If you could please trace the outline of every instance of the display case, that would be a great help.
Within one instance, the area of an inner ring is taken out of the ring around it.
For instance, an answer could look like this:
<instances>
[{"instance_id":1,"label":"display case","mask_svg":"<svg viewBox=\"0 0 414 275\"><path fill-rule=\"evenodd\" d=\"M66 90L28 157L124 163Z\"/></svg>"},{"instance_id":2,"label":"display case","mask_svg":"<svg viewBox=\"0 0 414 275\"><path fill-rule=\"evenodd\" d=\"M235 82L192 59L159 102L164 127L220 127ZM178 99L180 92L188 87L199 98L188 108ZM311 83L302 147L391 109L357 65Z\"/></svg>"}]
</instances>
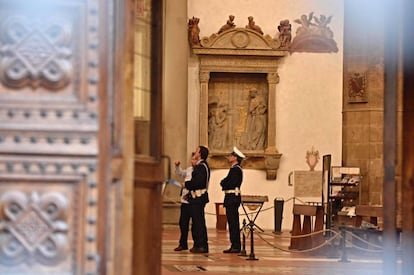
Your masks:
<instances>
[{"instance_id":1,"label":"display case","mask_svg":"<svg viewBox=\"0 0 414 275\"><path fill-rule=\"evenodd\" d=\"M329 222L330 228L339 226L340 225L355 225L355 209L356 205L360 204L360 184L361 182L360 167L346 167L332 166L331 171L331 176L328 182L328 188L327 211Z\"/></svg>"}]
</instances>

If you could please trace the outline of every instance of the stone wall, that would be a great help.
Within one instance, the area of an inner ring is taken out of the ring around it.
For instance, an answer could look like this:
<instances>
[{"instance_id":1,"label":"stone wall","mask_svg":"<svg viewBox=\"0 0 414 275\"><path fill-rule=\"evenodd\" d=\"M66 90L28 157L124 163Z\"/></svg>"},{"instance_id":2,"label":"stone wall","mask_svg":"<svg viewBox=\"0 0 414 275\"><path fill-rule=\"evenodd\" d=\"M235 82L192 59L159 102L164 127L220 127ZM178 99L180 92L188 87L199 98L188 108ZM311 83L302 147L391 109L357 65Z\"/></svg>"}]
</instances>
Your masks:
<instances>
[{"instance_id":1,"label":"stone wall","mask_svg":"<svg viewBox=\"0 0 414 275\"><path fill-rule=\"evenodd\" d=\"M388 23L384 15L385 11L377 1L365 1L352 0L345 1L344 28L344 37L343 114L343 166L360 166L363 177L361 188L361 204L382 205L383 201L384 161L383 157L384 153L384 24ZM401 164L397 162L396 174L398 190L401 190L400 186ZM398 119L398 140L401 140L401 117L399 114ZM401 110L401 95L400 97L398 110ZM397 190L398 198L402 197L401 192ZM397 209L401 209L400 198L398 205ZM397 152L401 156L401 148ZM397 146L401 147L399 141Z\"/></svg>"},{"instance_id":2,"label":"stone wall","mask_svg":"<svg viewBox=\"0 0 414 275\"><path fill-rule=\"evenodd\" d=\"M321 15L332 16L329 24L339 51L331 53L311 52L295 52L286 56L278 67L279 81L276 85L275 104L275 111L272 118L275 122L276 134L272 141L282 154L276 180L268 180L265 171L245 167L242 193L250 195L267 195L270 201L264 205L265 211L258 216L257 224L263 228L273 229L274 223L273 199L282 197L285 201L282 227L285 231L292 227L292 213L294 188L288 184L289 176L292 171L309 169L305 159L307 151L314 147L321 155L332 154L332 165L338 166L342 165L342 59L343 29L343 1L309 0L284 1L262 0L258 6L256 1L247 1L229 0L225 2L214 0L207 1L189 0L187 18L199 17L200 38L208 37L219 31L231 14L235 16L234 21L237 27L244 28L248 23L248 17L253 15L256 25L260 26L264 34L274 37L278 34L277 28L281 20L288 19L292 26L292 36L296 37L296 32L301 25L294 20L298 20L304 15L309 16L311 12L317 19ZM199 56L190 53L188 61L188 88L187 153L191 152L199 143L200 123L200 77ZM207 227L215 227L214 203L223 201L224 196L219 184L220 180L226 176L228 169L213 169L209 188L210 202L206 208ZM300 198L306 200L311 199L321 202L321 196L312 198ZM316 172L321 170L321 160L315 168Z\"/></svg>"}]
</instances>

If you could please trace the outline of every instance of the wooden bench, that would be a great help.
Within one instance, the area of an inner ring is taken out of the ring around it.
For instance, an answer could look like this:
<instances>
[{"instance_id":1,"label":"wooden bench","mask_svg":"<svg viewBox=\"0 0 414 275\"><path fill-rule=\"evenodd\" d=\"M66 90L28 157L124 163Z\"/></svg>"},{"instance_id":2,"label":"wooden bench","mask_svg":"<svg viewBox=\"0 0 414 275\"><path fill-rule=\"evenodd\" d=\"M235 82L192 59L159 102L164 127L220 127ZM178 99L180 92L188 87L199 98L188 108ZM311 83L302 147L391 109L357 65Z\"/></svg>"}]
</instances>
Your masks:
<instances>
[{"instance_id":1,"label":"wooden bench","mask_svg":"<svg viewBox=\"0 0 414 275\"><path fill-rule=\"evenodd\" d=\"M362 221L366 221L373 225L378 226L378 220L383 218L383 207L381 206L358 205L357 205L355 209L356 218L356 222L355 226L357 227L361 227L362 223ZM380 229L380 227L377 228Z\"/></svg>"},{"instance_id":2,"label":"wooden bench","mask_svg":"<svg viewBox=\"0 0 414 275\"><path fill-rule=\"evenodd\" d=\"M293 207L293 215L292 236L297 236L306 235L315 232L323 230L323 210L322 206L310 205L303 205L295 204ZM299 238L292 238L290 243L289 249L306 250L317 246L325 241L324 240L322 231L321 233L310 236L306 236ZM314 225L312 225L312 219L314 216ZM303 216L303 224L301 221L301 216Z\"/></svg>"},{"instance_id":3,"label":"wooden bench","mask_svg":"<svg viewBox=\"0 0 414 275\"><path fill-rule=\"evenodd\" d=\"M383 229L381 225L380 227L379 221L383 216L383 206L357 205L355 209L356 220L355 221L355 226L340 226L339 229L348 231L369 243L376 245L381 245L382 241L382 233ZM353 242L356 246L361 247L367 247L368 245L362 241L357 238L353 238Z\"/></svg>"}]
</instances>

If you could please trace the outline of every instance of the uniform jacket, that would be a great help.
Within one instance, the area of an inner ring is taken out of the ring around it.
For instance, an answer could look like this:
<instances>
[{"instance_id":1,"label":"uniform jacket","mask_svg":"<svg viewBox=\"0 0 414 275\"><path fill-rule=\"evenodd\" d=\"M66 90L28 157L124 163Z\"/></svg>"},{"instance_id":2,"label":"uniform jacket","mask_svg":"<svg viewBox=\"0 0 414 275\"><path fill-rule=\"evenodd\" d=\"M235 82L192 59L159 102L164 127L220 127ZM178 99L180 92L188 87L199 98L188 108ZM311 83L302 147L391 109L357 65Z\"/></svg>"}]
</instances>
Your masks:
<instances>
[{"instance_id":1,"label":"uniform jacket","mask_svg":"<svg viewBox=\"0 0 414 275\"><path fill-rule=\"evenodd\" d=\"M223 191L228 190L232 190L236 188L236 187L240 189L242 183L243 177L243 173L242 168L238 165L233 165L229 170L228 174L220 183L221 186ZM240 195L236 196L235 194L226 194L225 197L224 202L224 206L227 207L233 204L238 205L241 203L241 197Z\"/></svg>"},{"instance_id":2,"label":"uniform jacket","mask_svg":"<svg viewBox=\"0 0 414 275\"><path fill-rule=\"evenodd\" d=\"M195 190L206 189L208 188L208 185L210 177L210 169L208 164L205 160L201 160L194 168L192 174L191 180L185 181L185 188L189 190L190 192ZM190 196L189 200L190 204L193 203L206 203L209 201L208 197L208 193L206 192L200 197L193 198Z\"/></svg>"}]
</instances>

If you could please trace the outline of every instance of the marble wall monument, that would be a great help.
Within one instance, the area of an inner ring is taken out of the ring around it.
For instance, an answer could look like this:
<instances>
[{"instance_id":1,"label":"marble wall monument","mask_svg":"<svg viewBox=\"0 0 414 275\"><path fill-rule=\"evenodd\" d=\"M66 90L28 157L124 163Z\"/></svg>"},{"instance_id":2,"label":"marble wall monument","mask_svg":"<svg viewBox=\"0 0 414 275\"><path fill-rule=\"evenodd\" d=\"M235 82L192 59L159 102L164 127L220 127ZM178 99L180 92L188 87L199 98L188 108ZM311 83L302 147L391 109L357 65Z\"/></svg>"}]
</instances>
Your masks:
<instances>
[{"instance_id":1,"label":"marble wall monument","mask_svg":"<svg viewBox=\"0 0 414 275\"><path fill-rule=\"evenodd\" d=\"M288 43L285 38L283 46L279 37L274 38L264 34L259 26L255 24L253 16L248 18L247 25L243 28L235 27L234 16L229 16L229 20L217 32L208 37L199 38L199 28L195 25L200 21L194 17L189 20L189 40L193 53L199 56L200 108L200 129L199 136L200 144L207 144L210 149L210 164L212 168L228 168L226 157L233 146L237 146L246 154L247 158L244 163L244 168L261 169L266 171L267 179L272 180L276 179L280 160L282 154L276 149L276 113L275 108L276 88L279 78L277 71L280 60L289 53L286 47Z\"/></svg>"}]
</instances>

